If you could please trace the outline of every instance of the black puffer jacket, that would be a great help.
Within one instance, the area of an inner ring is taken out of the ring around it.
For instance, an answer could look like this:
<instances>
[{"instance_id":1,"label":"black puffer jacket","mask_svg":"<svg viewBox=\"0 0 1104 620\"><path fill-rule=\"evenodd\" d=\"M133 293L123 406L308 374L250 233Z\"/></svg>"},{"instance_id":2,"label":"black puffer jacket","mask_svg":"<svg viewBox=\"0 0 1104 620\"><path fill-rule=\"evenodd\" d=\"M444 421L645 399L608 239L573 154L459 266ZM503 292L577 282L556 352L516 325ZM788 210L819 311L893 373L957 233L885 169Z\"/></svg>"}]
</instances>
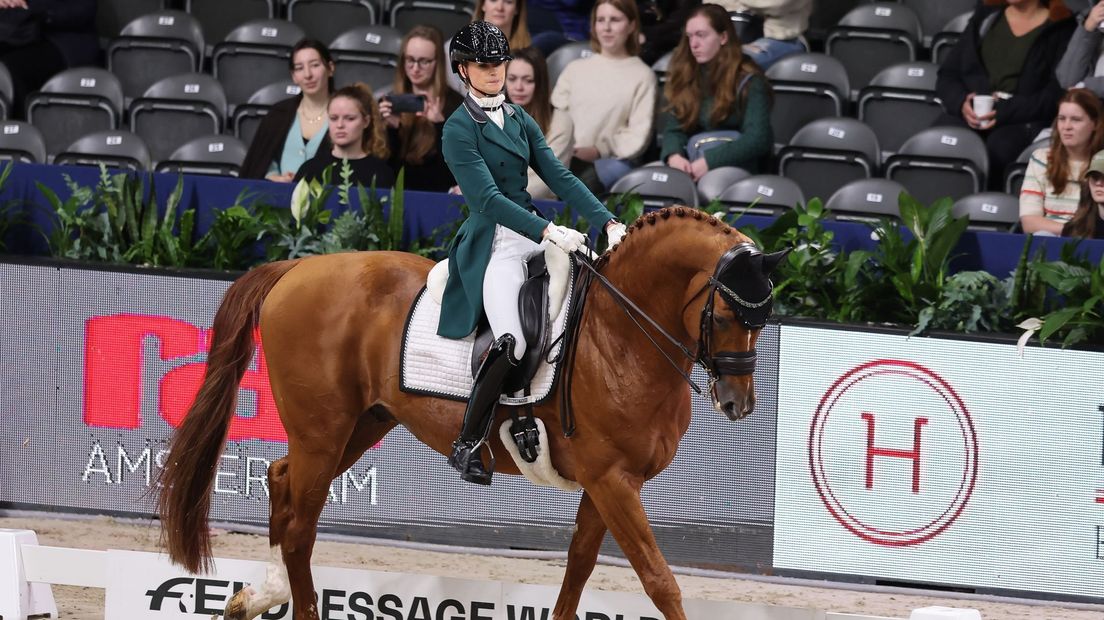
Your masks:
<instances>
[{"instance_id":1,"label":"black puffer jacket","mask_svg":"<svg viewBox=\"0 0 1104 620\"><path fill-rule=\"evenodd\" d=\"M1030 50L1011 99L997 101L996 106L996 120L998 125L1034 122L1049 123L1056 114L1058 101L1064 93L1055 76L1055 69L1065 50L1076 24L1070 13L1059 0L1053 0L1051 4L1051 20L1046 24ZM962 36L940 68L938 75L937 92L947 113L961 117L961 108L966 97L971 93L990 94L990 78L981 58L982 39L999 17L1004 6L981 6L977 8Z\"/></svg>"}]
</instances>

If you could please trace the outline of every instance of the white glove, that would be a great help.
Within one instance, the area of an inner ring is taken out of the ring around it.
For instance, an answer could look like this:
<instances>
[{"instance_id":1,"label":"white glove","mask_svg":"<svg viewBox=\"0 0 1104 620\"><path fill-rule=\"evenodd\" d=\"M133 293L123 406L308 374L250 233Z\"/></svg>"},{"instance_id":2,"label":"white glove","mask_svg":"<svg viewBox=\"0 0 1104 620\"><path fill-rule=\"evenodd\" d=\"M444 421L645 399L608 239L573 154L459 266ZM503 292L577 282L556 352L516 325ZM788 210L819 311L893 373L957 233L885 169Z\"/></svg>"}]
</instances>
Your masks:
<instances>
[{"instance_id":1,"label":"white glove","mask_svg":"<svg viewBox=\"0 0 1104 620\"><path fill-rule=\"evenodd\" d=\"M627 228L623 223L617 222L607 227L608 249L612 250L616 246L622 241L627 232Z\"/></svg>"},{"instance_id":2,"label":"white glove","mask_svg":"<svg viewBox=\"0 0 1104 620\"><path fill-rule=\"evenodd\" d=\"M585 235L578 231L567 227L550 223L546 229L546 233L545 238L550 242L565 252L569 254L582 248L586 247L587 239Z\"/></svg>"}]
</instances>

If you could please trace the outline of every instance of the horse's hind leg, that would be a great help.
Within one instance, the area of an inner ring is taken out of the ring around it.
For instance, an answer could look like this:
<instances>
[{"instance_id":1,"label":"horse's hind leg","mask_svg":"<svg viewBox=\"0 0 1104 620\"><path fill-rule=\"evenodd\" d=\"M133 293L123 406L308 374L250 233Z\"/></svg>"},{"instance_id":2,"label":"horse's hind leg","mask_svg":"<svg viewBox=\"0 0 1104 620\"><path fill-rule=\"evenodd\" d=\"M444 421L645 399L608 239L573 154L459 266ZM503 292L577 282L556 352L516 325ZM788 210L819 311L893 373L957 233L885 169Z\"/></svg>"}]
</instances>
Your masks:
<instances>
[{"instance_id":1,"label":"horse's hind leg","mask_svg":"<svg viewBox=\"0 0 1104 620\"><path fill-rule=\"evenodd\" d=\"M286 543L289 539L288 529L294 513L288 471L288 457L276 461L269 466L268 477L271 508L270 533L271 557L264 584L259 588L247 587L235 594L226 608L225 615L226 620L249 620L273 607L287 602L291 595L289 574L290 558L285 565ZM396 425L385 410L373 408L367 414L360 417L348 441L334 472L327 480L331 480L349 468L373 445ZM309 584L309 598L300 600L314 601L313 584L309 571L309 563L320 507L311 521L314 525L310 533L311 548L306 552L307 577ZM296 611L296 618L313 616L302 616Z\"/></svg>"},{"instance_id":2,"label":"horse's hind leg","mask_svg":"<svg viewBox=\"0 0 1104 620\"><path fill-rule=\"evenodd\" d=\"M553 614L553 620L570 620L574 618L585 584L593 571L604 535L606 531L606 526L596 508L588 493L584 492L576 515L576 527L569 547L567 564L563 581Z\"/></svg>"},{"instance_id":3,"label":"horse's hind leg","mask_svg":"<svg viewBox=\"0 0 1104 620\"><path fill-rule=\"evenodd\" d=\"M267 474L271 508L270 523L270 558L265 580L260 587L247 586L236 593L227 604L224 614L225 620L250 620L273 607L287 602L291 595L289 580L281 546L291 514L288 499L289 491L287 477L288 459L284 457L274 462L269 466Z\"/></svg>"},{"instance_id":4,"label":"horse's hind leg","mask_svg":"<svg viewBox=\"0 0 1104 620\"><path fill-rule=\"evenodd\" d=\"M634 482L622 472L612 470L596 483L585 485L587 490L606 524L639 577L646 592L657 608L667 620L686 620L680 589L669 566L659 549L640 498L640 488L642 481Z\"/></svg>"}]
</instances>

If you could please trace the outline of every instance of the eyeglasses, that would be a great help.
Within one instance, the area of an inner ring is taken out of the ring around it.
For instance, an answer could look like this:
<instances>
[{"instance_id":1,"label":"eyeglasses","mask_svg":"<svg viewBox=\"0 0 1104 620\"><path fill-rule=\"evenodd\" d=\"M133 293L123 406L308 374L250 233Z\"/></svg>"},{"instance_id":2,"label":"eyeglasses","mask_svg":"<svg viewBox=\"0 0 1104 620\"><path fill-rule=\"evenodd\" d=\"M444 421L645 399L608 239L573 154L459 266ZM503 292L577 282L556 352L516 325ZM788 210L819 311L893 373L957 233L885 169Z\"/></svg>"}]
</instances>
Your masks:
<instances>
[{"instance_id":1,"label":"eyeglasses","mask_svg":"<svg viewBox=\"0 0 1104 620\"><path fill-rule=\"evenodd\" d=\"M426 68L432 65L436 62L436 58L417 58L406 56L404 59L404 63L408 68L416 65L420 68Z\"/></svg>"}]
</instances>

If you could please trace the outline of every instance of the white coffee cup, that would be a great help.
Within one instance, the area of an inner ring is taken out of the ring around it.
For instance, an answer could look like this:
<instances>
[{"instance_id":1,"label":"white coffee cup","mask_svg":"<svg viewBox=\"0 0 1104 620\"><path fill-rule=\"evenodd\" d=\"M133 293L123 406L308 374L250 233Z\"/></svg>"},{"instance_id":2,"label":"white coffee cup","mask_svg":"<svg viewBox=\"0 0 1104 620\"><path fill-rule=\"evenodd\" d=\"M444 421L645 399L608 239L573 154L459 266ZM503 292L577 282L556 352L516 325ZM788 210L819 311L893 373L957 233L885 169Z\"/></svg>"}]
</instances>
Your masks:
<instances>
[{"instance_id":1,"label":"white coffee cup","mask_svg":"<svg viewBox=\"0 0 1104 620\"><path fill-rule=\"evenodd\" d=\"M992 112L994 108L994 100L993 96L987 95L975 95L972 101L973 112L980 117L988 114Z\"/></svg>"}]
</instances>

